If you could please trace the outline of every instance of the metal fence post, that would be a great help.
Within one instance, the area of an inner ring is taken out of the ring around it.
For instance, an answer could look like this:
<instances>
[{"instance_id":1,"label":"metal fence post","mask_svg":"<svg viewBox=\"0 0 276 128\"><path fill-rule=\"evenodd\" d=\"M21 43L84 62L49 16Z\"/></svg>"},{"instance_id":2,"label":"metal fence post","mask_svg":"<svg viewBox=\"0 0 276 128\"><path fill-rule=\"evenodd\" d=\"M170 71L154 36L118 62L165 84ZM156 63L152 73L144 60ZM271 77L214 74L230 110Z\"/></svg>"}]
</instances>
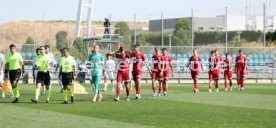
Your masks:
<instances>
[{"instance_id":1,"label":"metal fence post","mask_svg":"<svg viewBox=\"0 0 276 128\"><path fill-rule=\"evenodd\" d=\"M178 84L180 84L180 71L178 71Z\"/></svg>"},{"instance_id":2,"label":"metal fence post","mask_svg":"<svg viewBox=\"0 0 276 128\"><path fill-rule=\"evenodd\" d=\"M272 68L272 72L271 83L275 83L273 82L274 76L274 70Z\"/></svg>"},{"instance_id":3,"label":"metal fence post","mask_svg":"<svg viewBox=\"0 0 276 128\"><path fill-rule=\"evenodd\" d=\"M258 69L256 69L257 73L256 83L258 83L259 76L259 72Z\"/></svg>"}]
</instances>

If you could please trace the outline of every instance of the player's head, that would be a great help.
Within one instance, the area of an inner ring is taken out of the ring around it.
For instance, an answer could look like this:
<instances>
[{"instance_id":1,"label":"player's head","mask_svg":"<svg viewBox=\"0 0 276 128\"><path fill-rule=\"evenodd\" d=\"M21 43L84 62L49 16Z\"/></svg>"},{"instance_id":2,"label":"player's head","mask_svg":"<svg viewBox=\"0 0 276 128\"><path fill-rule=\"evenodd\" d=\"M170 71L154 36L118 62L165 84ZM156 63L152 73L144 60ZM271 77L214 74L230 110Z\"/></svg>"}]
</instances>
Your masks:
<instances>
[{"instance_id":1,"label":"player's head","mask_svg":"<svg viewBox=\"0 0 276 128\"><path fill-rule=\"evenodd\" d=\"M210 53L213 58L215 55L215 50L211 50L211 51Z\"/></svg>"},{"instance_id":2,"label":"player's head","mask_svg":"<svg viewBox=\"0 0 276 128\"><path fill-rule=\"evenodd\" d=\"M99 45L95 45L93 48L93 50L95 54L99 53Z\"/></svg>"},{"instance_id":3,"label":"player's head","mask_svg":"<svg viewBox=\"0 0 276 128\"><path fill-rule=\"evenodd\" d=\"M69 54L69 48L63 48L63 56L67 57Z\"/></svg>"},{"instance_id":4,"label":"player's head","mask_svg":"<svg viewBox=\"0 0 276 128\"><path fill-rule=\"evenodd\" d=\"M231 57L229 53L226 53L225 55L226 59L229 59L227 60L231 59Z\"/></svg>"},{"instance_id":5,"label":"player's head","mask_svg":"<svg viewBox=\"0 0 276 128\"><path fill-rule=\"evenodd\" d=\"M139 52L140 51L140 47L139 44L136 44L132 47L134 47L135 52Z\"/></svg>"},{"instance_id":6,"label":"player's head","mask_svg":"<svg viewBox=\"0 0 276 128\"><path fill-rule=\"evenodd\" d=\"M59 50L61 55L63 54L63 49L61 49Z\"/></svg>"},{"instance_id":7,"label":"player's head","mask_svg":"<svg viewBox=\"0 0 276 128\"><path fill-rule=\"evenodd\" d=\"M45 47L45 51L47 54L50 50L50 46L48 45L43 46Z\"/></svg>"},{"instance_id":8,"label":"player's head","mask_svg":"<svg viewBox=\"0 0 276 128\"><path fill-rule=\"evenodd\" d=\"M36 48L36 52L37 56L40 55L40 48Z\"/></svg>"},{"instance_id":9,"label":"player's head","mask_svg":"<svg viewBox=\"0 0 276 128\"><path fill-rule=\"evenodd\" d=\"M155 50L155 54L158 55L160 54L160 48L156 47Z\"/></svg>"},{"instance_id":10,"label":"player's head","mask_svg":"<svg viewBox=\"0 0 276 128\"><path fill-rule=\"evenodd\" d=\"M239 55L242 56L243 54L242 50L240 48L239 53Z\"/></svg>"},{"instance_id":11,"label":"player's head","mask_svg":"<svg viewBox=\"0 0 276 128\"><path fill-rule=\"evenodd\" d=\"M16 51L16 46L13 44L12 44L9 46L10 50L11 53L15 53Z\"/></svg>"},{"instance_id":12,"label":"player's head","mask_svg":"<svg viewBox=\"0 0 276 128\"><path fill-rule=\"evenodd\" d=\"M197 49L193 49L193 56L197 56Z\"/></svg>"},{"instance_id":13,"label":"player's head","mask_svg":"<svg viewBox=\"0 0 276 128\"><path fill-rule=\"evenodd\" d=\"M40 48L40 52L43 56L46 52L46 50L45 46L41 46Z\"/></svg>"},{"instance_id":14,"label":"player's head","mask_svg":"<svg viewBox=\"0 0 276 128\"><path fill-rule=\"evenodd\" d=\"M119 47L119 52L123 53L124 51L124 47L122 46Z\"/></svg>"},{"instance_id":15,"label":"player's head","mask_svg":"<svg viewBox=\"0 0 276 128\"><path fill-rule=\"evenodd\" d=\"M163 48L162 51L163 55L166 55L167 53L167 48Z\"/></svg>"},{"instance_id":16,"label":"player's head","mask_svg":"<svg viewBox=\"0 0 276 128\"><path fill-rule=\"evenodd\" d=\"M218 56L219 54L219 50L217 49L213 50L215 51L215 55Z\"/></svg>"},{"instance_id":17,"label":"player's head","mask_svg":"<svg viewBox=\"0 0 276 128\"><path fill-rule=\"evenodd\" d=\"M109 60L111 56L110 55L108 52L106 55L106 59Z\"/></svg>"}]
</instances>

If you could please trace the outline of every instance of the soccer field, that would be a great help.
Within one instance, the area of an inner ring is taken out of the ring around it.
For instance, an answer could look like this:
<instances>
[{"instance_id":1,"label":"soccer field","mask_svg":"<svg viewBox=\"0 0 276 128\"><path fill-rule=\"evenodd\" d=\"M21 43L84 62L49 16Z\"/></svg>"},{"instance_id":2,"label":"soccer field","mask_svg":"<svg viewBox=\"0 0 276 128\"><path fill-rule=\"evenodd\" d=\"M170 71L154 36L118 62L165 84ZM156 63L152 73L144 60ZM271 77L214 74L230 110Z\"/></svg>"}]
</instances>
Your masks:
<instances>
[{"instance_id":1,"label":"soccer field","mask_svg":"<svg viewBox=\"0 0 276 128\"><path fill-rule=\"evenodd\" d=\"M88 85L84 85L89 93L88 95L76 95L76 101L72 104L61 104L63 97L59 90L58 86L54 84L50 104L45 104L45 96L41 96L39 104L32 104L30 100L34 95L34 85L20 85L19 87L21 92L20 103L16 104L10 104L11 98L0 99L0 128L58 128L85 128L118 128L144 128L151 127L162 128L207 127L220 127L235 128L240 127L244 128L263 127L269 128L276 127L276 85L270 84L247 84L245 92L237 92L236 88L231 92L224 92L221 88L219 93L208 93L207 84L200 84L200 91L197 95L193 93L193 86L190 84L171 84L169 88L169 92L167 96L153 97L150 85L143 85L142 90L142 100L135 100L135 93L134 88L131 92L131 101L127 102L125 99L125 90L121 95L121 102L114 102L113 99L116 93L110 91L110 85L108 91L103 93L104 98L102 102L94 103L90 102L91 98L91 87Z\"/></svg>"}]
</instances>

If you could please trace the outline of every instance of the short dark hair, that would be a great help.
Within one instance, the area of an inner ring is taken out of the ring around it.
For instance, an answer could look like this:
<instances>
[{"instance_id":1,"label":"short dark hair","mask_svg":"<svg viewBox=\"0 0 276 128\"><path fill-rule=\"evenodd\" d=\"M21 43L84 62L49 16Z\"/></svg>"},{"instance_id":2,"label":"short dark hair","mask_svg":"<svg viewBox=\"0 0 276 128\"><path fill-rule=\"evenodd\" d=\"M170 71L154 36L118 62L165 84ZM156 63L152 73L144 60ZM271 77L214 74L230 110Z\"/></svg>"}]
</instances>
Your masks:
<instances>
[{"instance_id":1,"label":"short dark hair","mask_svg":"<svg viewBox=\"0 0 276 128\"><path fill-rule=\"evenodd\" d=\"M43 46L46 48L49 48L50 50L50 46L48 45Z\"/></svg>"},{"instance_id":2,"label":"short dark hair","mask_svg":"<svg viewBox=\"0 0 276 128\"><path fill-rule=\"evenodd\" d=\"M40 50L40 48L36 48L36 53L37 55Z\"/></svg>"},{"instance_id":3,"label":"short dark hair","mask_svg":"<svg viewBox=\"0 0 276 128\"><path fill-rule=\"evenodd\" d=\"M58 50L61 52L64 50L62 49Z\"/></svg>"},{"instance_id":4,"label":"short dark hair","mask_svg":"<svg viewBox=\"0 0 276 128\"><path fill-rule=\"evenodd\" d=\"M69 52L70 51L69 48L63 48L63 50L65 50Z\"/></svg>"},{"instance_id":5,"label":"short dark hair","mask_svg":"<svg viewBox=\"0 0 276 128\"><path fill-rule=\"evenodd\" d=\"M15 48L17 47L13 44L12 44L8 47L10 48L14 47Z\"/></svg>"},{"instance_id":6,"label":"short dark hair","mask_svg":"<svg viewBox=\"0 0 276 128\"><path fill-rule=\"evenodd\" d=\"M167 48L163 48L162 51L167 51Z\"/></svg>"},{"instance_id":7,"label":"short dark hair","mask_svg":"<svg viewBox=\"0 0 276 128\"><path fill-rule=\"evenodd\" d=\"M230 53L225 53L225 56L228 56L229 54Z\"/></svg>"},{"instance_id":8,"label":"short dark hair","mask_svg":"<svg viewBox=\"0 0 276 128\"><path fill-rule=\"evenodd\" d=\"M141 46L139 44L135 44L133 47L136 48Z\"/></svg>"},{"instance_id":9,"label":"short dark hair","mask_svg":"<svg viewBox=\"0 0 276 128\"><path fill-rule=\"evenodd\" d=\"M215 52L215 50L211 50L211 54L214 54Z\"/></svg>"}]
</instances>

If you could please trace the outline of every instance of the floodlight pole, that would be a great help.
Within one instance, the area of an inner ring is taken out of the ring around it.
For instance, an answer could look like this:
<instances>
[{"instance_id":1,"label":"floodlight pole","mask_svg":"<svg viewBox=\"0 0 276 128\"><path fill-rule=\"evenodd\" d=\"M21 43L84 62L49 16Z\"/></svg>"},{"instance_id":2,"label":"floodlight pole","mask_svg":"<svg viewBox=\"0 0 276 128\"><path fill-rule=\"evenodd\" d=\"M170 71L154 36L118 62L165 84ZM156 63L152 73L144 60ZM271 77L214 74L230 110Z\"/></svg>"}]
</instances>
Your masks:
<instances>
[{"instance_id":1,"label":"floodlight pole","mask_svg":"<svg viewBox=\"0 0 276 128\"><path fill-rule=\"evenodd\" d=\"M266 5L264 2L263 7L263 47L266 47Z\"/></svg>"},{"instance_id":2,"label":"floodlight pole","mask_svg":"<svg viewBox=\"0 0 276 128\"><path fill-rule=\"evenodd\" d=\"M193 14L194 16L193 12L193 8L191 11L191 25L192 39L192 49L194 49L194 20L193 22L194 19Z\"/></svg>"},{"instance_id":3,"label":"floodlight pole","mask_svg":"<svg viewBox=\"0 0 276 128\"><path fill-rule=\"evenodd\" d=\"M225 7L225 26L224 24L225 28L225 36L226 50L226 54L228 51L228 9L229 8Z\"/></svg>"},{"instance_id":4,"label":"floodlight pole","mask_svg":"<svg viewBox=\"0 0 276 128\"><path fill-rule=\"evenodd\" d=\"M137 39L136 34L137 36L136 23L136 12L134 15L134 45L138 44L137 43Z\"/></svg>"},{"instance_id":5,"label":"floodlight pole","mask_svg":"<svg viewBox=\"0 0 276 128\"><path fill-rule=\"evenodd\" d=\"M162 38L161 36L162 47L163 49L164 41L164 25L163 12L161 12L161 32Z\"/></svg>"}]
</instances>

